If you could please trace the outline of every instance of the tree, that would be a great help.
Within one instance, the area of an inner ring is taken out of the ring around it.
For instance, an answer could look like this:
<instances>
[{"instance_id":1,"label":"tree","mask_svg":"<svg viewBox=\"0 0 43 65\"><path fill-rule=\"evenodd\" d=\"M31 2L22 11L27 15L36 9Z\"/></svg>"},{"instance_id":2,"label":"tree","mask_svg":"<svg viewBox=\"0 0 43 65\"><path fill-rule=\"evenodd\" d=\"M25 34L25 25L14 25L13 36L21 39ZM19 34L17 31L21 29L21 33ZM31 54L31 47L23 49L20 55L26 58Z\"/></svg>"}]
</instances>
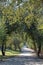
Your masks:
<instances>
[{"instance_id":1,"label":"tree","mask_svg":"<svg viewBox=\"0 0 43 65\"><path fill-rule=\"evenodd\" d=\"M2 55L5 56L5 52L6 46L6 31L5 26L1 21L0 24L0 39L2 47L2 51L1 49L2 53Z\"/></svg>"},{"instance_id":2,"label":"tree","mask_svg":"<svg viewBox=\"0 0 43 65\"><path fill-rule=\"evenodd\" d=\"M38 57L41 51L41 40L40 42L41 39L40 34L37 28L35 23L32 23L30 27L30 34L34 42L35 52L36 50ZM35 44L36 43L38 44ZM36 47L36 45L37 45L37 46ZM37 51L37 49L38 49L38 50Z\"/></svg>"},{"instance_id":3,"label":"tree","mask_svg":"<svg viewBox=\"0 0 43 65\"><path fill-rule=\"evenodd\" d=\"M42 15L43 14L43 7L42 8L43 4L42 4L42 0L37 0L35 1L35 0L29 0L29 1L23 2L22 6L20 6L20 3L22 3L22 0L18 0L18 3L17 3L18 5L14 7L14 4L16 3L16 0L12 0L12 3L10 5L6 7L0 6L0 12L2 17L3 16L3 19L4 21L3 21L6 24L6 28L7 28L7 34L12 34L12 32L15 32L22 35L21 36L23 39L24 40L24 38L25 38L25 40L27 41L27 37L30 35L34 43L34 46L35 46L35 51L38 48L38 57L41 49L41 41L39 42L40 39L41 39L40 33L39 32L40 25L43 25L41 24L43 22L43 15ZM37 47L36 47L36 43L37 43ZM35 24L38 23L38 24ZM15 9L15 8L17 8ZM36 26L36 25L38 25ZM27 34L28 33L28 35ZM35 34L37 34L35 35ZM26 34L26 35L25 34ZM26 37L26 38L25 38Z\"/></svg>"},{"instance_id":4,"label":"tree","mask_svg":"<svg viewBox=\"0 0 43 65\"><path fill-rule=\"evenodd\" d=\"M20 44L20 40L16 38L14 40L15 51L17 48L21 51Z\"/></svg>"}]
</instances>

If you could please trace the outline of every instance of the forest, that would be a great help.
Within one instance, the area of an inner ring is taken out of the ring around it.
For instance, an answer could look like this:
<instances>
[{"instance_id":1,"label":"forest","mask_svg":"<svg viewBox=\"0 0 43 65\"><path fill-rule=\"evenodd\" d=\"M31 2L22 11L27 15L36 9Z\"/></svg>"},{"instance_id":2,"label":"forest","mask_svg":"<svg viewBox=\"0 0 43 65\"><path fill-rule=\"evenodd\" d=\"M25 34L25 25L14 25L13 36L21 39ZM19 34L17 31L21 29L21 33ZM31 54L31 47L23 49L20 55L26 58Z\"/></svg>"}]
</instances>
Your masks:
<instances>
[{"instance_id":1,"label":"forest","mask_svg":"<svg viewBox=\"0 0 43 65\"><path fill-rule=\"evenodd\" d=\"M16 2L16 0L12 0L12 2L5 3L5 4L1 4L2 1L4 3L5 1L0 0L0 49L2 53L3 57L4 55L5 57L6 49L10 50L9 49L17 51L18 49L21 53L21 49L24 44L26 44L28 48L29 47L32 49L34 49L38 57L39 55L40 57L40 52L42 55L43 51L43 0L25 0L27 1L23 0L25 1L21 0L17 0Z\"/></svg>"}]
</instances>

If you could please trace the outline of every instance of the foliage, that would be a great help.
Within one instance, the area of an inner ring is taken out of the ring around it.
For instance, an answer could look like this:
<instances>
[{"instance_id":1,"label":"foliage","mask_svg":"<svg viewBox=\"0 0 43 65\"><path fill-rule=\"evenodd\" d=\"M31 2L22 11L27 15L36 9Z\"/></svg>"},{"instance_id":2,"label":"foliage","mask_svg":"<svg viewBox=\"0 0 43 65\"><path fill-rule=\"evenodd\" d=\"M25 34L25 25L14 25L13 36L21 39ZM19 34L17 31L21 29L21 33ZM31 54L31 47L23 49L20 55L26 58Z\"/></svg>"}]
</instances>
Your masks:
<instances>
[{"instance_id":1,"label":"foliage","mask_svg":"<svg viewBox=\"0 0 43 65\"><path fill-rule=\"evenodd\" d=\"M0 22L1 24L0 25L2 26L0 28L1 30L0 30L0 35L2 35L2 36L0 36L0 39L3 38L4 36L6 36L7 33L7 36L8 36L8 41L9 41L9 37L10 37L11 41L9 42L10 45L10 42L14 41L13 37L17 38L20 41L19 39L21 38L23 43L24 43L24 41L28 43L27 40L28 40L28 37L31 38L33 40L33 44L36 50L38 48L39 49L39 46L41 46L42 45L42 40L43 40L43 31L42 30L43 30L43 1L42 0L37 0L35 1L35 0L31 0L24 2L22 0L18 0L16 4L16 0L12 0L12 3L11 4L9 4L9 6L5 6L5 7L3 6L2 5L0 6L0 13L1 15L0 15L0 19L2 19L2 22ZM5 24L5 26L2 25ZM5 30L5 28L8 30ZM17 38L17 35L18 35L18 38ZM2 32L2 30L4 31ZM9 33L10 35L8 35ZM12 36L12 34L14 35ZM2 23L4 23L2 24ZM19 37L21 37L19 38ZM31 43L30 44L31 45ZM23 3L23 4L22 4ZM21 5L22 4L22 5ZM1 20L0 20L1 21ZM6 27L5 26L6 26ZM13 39L13 40L12 40ZM7 42L7 41L6 41ZM11 43L12 44L12 43ZM7 44L6 45L7 45ZM18 46L18 45L17 45Z\"/></svg>"},{"instance_id":2,"label":"foliage","mask_svg":"<svg viewBox=\"0 0 43 65\"><path fill-rule=\"evenodd\" d=\"M0 24L0 40L4 40L2 39L6 37L6 31L5 26L1 21Z\"/></svg>"}]
</instances>

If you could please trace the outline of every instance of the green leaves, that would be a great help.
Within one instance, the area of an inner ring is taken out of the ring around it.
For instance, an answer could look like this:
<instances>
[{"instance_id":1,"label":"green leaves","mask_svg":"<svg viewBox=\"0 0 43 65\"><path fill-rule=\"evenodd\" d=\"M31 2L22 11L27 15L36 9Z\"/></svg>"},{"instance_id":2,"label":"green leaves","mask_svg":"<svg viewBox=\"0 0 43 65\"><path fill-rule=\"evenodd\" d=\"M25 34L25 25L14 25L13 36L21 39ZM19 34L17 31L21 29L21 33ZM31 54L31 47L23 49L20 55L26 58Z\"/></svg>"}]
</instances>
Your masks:
<instances>
[{"instance_id":1,"label":"green leaves","mask_svg":"<svg viewBox=\"0 0 43 65\"><path fill-rule=\"evenodd\" d=\"M5 38L6 34L6 31L5 26L1 21L0 24L0 40L4 40L2 39Z\"/></svg>"}]
</instances>

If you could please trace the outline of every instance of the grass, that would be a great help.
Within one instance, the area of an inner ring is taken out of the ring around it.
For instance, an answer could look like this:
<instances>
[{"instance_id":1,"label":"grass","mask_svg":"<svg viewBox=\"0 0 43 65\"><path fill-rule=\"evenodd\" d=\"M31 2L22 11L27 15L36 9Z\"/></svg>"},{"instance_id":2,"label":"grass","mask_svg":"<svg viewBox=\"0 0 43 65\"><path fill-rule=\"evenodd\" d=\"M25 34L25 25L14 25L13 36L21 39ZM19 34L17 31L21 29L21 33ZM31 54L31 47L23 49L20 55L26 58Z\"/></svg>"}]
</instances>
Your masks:
<instances>
[{"instance_id":1,"label":"grass","mask_svg":"<svg viewBox=\"0 0 43 65\"><path fill-rule=\"evenodd\" d=\"M17 55L21 52L18 51L8 50L6 50L5 56L2 56L1 50L0 53L0 58L1 60L4 59L10 58L15 56L19 56Z\"/></svg>"},{"instance_id":2,"label":"grass","mask_svg":"<svg viewBox=\"0 0 43 65\"><path fill-rule=\"evenodd\" d=\"M14 56L19 54L20 52L19 51L7 50L6 51L6 56Z\"/></svg>"}]
</instances>

